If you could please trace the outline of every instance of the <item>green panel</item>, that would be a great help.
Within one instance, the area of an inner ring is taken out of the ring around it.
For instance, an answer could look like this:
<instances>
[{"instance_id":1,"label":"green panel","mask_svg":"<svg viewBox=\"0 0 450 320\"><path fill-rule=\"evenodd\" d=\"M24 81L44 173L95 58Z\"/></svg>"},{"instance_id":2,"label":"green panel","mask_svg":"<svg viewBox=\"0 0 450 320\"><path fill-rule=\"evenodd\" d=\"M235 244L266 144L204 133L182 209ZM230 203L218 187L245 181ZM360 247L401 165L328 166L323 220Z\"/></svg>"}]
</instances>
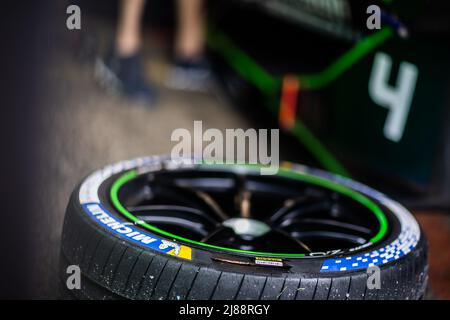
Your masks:
<instances>
[{"instance_id":1,"label":"green panel","mask_svg":"<svg viewBox=\"0 0 450 320\"><path fill-rule=\"evenodd\" d=\"M446 91L449 86L450 65L448 59L450 53L445 46L418 39L413 41L391 41L377 50L389 55L393 61L390 81L390 85L395 87L400 63L406 61L417 66L419 70L416 88L402 139L398 142L394 142L386 138L383 133L384 124L389 110L373 102L368 93L368 83L374 60L373 54L365 58L335 83L330 89L330 97L333 107L329 110L327 118L327 132L318 133L324 140L326 145L333 146L333 150L338 150L340 154L351 156L361 164L394 176L399 176L421 184L428 184L433 174L433 168L438 158L438 151L444 127L444 114L446 101Z\"/></svg>"}]
</instances>

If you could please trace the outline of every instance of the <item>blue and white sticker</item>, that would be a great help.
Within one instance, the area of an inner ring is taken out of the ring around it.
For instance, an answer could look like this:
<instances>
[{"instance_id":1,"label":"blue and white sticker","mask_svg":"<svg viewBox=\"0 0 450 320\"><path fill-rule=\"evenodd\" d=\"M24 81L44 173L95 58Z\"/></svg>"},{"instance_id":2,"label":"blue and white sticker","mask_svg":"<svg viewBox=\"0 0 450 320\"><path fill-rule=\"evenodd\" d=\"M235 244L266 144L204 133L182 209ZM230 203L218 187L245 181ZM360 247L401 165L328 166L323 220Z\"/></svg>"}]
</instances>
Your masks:
<instances>
[{"instance_id":1,"label":"blue and white sticker","mask_svg":"<svg viewBox=\"0 0 450 320\"><path fill-rule=\"evenodd\" d=\"M141 231L133 227L131 223L119 221L115 218L99 203L89 203L87 204L83 204L83 208L89 215L93 219L106 229L119 236L127 237L131 241L139 245L155 250L166 253L168 253L173 250L176 255L180 253L181 249L179 244L161 239Z\"/></svg>"},{"instance_id":2,"label":"blue and white sticker","mask_svg":"<svg viewBox=\"0 0 450 320\"><path fill-rule=\"evenodd\" d=\"M391 199L379 192L357 182L345 178L339 177L337 182L357 190L361 193L376 199L396 216L400 223L401 227L401 231L397 239L386 246L361 255L349 256L341 258L326 259L321 268L320 272L328 272L351 271L361 269L366 269L372 266L380 266L397 260L411 252L416 246L420 239L420 228L417 222L408 210L397 202Z\"/></svg>"}]
</instances>

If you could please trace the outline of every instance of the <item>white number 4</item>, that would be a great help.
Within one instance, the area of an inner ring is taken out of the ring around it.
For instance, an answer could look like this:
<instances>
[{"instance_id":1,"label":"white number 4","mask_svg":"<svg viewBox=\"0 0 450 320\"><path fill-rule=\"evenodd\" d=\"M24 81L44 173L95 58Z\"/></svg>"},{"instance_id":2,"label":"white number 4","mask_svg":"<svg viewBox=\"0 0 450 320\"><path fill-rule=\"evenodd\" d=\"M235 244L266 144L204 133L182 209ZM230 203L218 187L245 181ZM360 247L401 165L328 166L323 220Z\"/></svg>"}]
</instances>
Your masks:
<instances>
[{"instance_id":1,"label":"white number 4","mask_svg":"<svg viewBox=\"0 0 450 320\"><path fill-rule=\"evenodd\" d=\"M389 85L388 83L392 67L392 60L387 54L381 53L376 53L375 59L369 82L369 93L374 102L381 106L389 109L384 128L384 137L395 142L399 142L402 138L409 113L418 77L418 68L413 64L406 62L401 63L398 77L395 88Z\"/></svg>"}]
</instances>

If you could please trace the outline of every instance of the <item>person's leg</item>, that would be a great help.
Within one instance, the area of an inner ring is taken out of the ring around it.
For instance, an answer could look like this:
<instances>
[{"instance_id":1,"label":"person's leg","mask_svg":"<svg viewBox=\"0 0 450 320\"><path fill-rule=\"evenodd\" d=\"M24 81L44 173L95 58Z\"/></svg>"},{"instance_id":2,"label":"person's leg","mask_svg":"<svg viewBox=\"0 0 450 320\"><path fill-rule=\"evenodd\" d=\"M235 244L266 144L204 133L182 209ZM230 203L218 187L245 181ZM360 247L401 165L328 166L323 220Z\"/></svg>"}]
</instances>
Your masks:
<instances>
[{"instance_id":1,"label":"person's leg","mask_svg":"<svg viewBox=\"0 0 450 320\"><path fill-rule=\"evenodd\" d=\"M178 22L175 36L174 53L174 61L175 67L168 81L168 85L177 89L201 91L208 91L211 86L211 75L209 65L204 55L205 35L205 23L204 0L177 0L177 14Z\"/></svg>"},{"instance_id":2,"label":"person's leg","mask_svg":"<svg viewBox=\"0 0 450 320\"><path fill-rule=\"evenodd\" d=\"M203 0L177 0L177 13L178 21L175 42L175 55L183 59L188 59L197 58L203 54L205 31Z\"/></svg>"},{"instance_id":3,"label":"person's leg","mask_svg":"<svg viewBox=\"0 0 450 320\"><path fill-rule=\"evenodd\" d=\"M115 48L118 55L123 57L132 55L139 51L141 44L141 32L142 18L146 0L121 0L120 3L119 14L119 18L115 42Z\"/></svg>"},{"instance_id":4,"label":"person's leg","mask_svg":"<svg viewBox=\"0 0 450 320\"><path fill-rule=\"evenodd\" d=\"M97 74L101 81L107 89L117 91L130 98L139 100L148 103L153 103L156 94L147 81L143 67L141 51L141 31L142 19L146 1L144 0L121 0L119 10L119 19L114 42L106 58L97 65Z\"/></svg>"}]
</instances>

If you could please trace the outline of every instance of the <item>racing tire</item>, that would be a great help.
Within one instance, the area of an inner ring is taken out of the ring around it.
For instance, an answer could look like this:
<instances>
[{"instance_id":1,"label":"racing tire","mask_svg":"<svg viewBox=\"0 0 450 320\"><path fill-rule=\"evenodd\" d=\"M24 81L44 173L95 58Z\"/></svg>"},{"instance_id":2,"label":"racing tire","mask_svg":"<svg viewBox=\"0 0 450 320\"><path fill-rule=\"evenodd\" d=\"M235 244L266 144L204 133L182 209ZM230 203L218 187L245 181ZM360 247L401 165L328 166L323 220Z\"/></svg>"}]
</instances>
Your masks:
<instances>
[{"instance_id":1,"label":"racing tire","mask_svg":"<svg viewBox=\"0 0 450 320\"><path fill-rule=\"evenodd\" d=\"M242 250L222 250L213 246L209 247L173 238L168 235L144 228L141 221L130 221L130 217L124 215L124 209L112 197L114 192L124 199L124 193L132 191L138 193L135 185L131 185L130 191L117 189L117 181L134 172L133 184L139 177L163 170L176 172L186 170L197 172L199 166L191 161L175 162L163 157L146 157L118 163L99 170L88 176L74 191L67 206L62 235L60 277L65 296L78 299L201 300L354 300L377 299L423 299L427 281L427 245L425 237L417 222L404 207L380 193L354 181L322 171L298 165L284 164L282 171L297 175L304 175L321 183L333 185L334 192L343 192L345 197L349 194L363 202L368 199L383 211L389 226L381 239L349 250L335 250L301 256L265 253L247 253ZM66 283L69 275L66 271L69 265L78 265L81 271L81 289L66 289ZM367 268L377 266L380 271L380 288L369 289L367 284L370 275Z\"/></svg>"}]
</instances>

